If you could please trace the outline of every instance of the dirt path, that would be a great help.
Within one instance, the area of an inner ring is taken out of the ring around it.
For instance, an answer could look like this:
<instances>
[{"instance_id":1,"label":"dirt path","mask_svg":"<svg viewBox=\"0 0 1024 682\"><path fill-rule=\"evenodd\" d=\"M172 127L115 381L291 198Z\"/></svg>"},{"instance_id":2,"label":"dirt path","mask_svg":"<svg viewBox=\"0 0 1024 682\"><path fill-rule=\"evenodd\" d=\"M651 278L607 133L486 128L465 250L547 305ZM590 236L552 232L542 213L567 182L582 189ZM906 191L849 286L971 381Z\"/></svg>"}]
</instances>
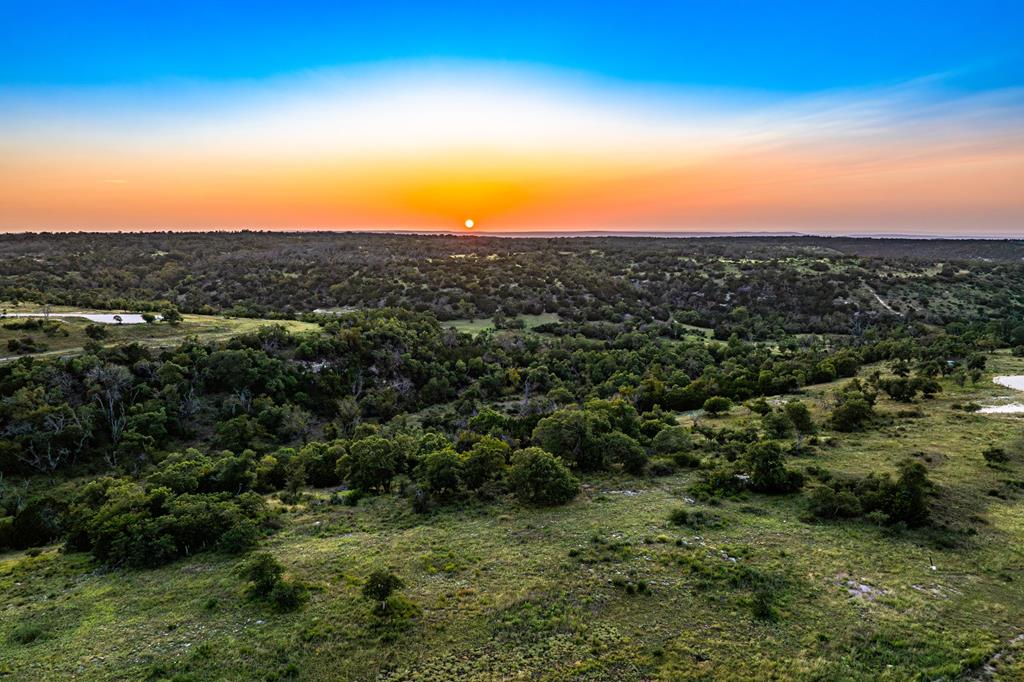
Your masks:
<instances>
[{"instance_id":1,"label":"dirt path","mask_svg":"<svg viewBox=\"0 0 1024 682\"><path fill-rule=\"evenodd\" d=\"M870 287L866 287L870 293L874 296L881 306L889 312L894 314L898 316L903 316L903 313L899 312L894 309L883 299Z\"/></svg>"}]
</instances>

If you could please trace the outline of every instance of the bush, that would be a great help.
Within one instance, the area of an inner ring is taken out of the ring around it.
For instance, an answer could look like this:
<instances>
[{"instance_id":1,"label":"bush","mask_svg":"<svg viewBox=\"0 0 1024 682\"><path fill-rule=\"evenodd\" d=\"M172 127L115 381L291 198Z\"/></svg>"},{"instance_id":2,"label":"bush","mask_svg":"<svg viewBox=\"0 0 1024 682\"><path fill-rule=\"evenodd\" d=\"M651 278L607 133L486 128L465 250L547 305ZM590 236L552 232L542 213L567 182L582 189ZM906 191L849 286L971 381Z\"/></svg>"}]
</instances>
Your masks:
<instances>
[{"instance_id":1,"label":"bush","mask_svg":"<svg viewBox=\"0 0 1024 682\"><path fill-rule=\"evenodd\" d=\"M247 519L235 524L222 534L217 544L217 549L222 552L235 555L244 554L257 546L260 535L257 525L251 521Z\"/></svg>"},{"instance_id":2,"label":"bush","mask_svg":"<svg viewBox=\"0 0 1024 682\"><path fill-rule=\"evenodd\" d=\"M652 448L655 453L663 455L673 455L681 452L685 452L693 449L693 443L689 430L682 426L670 426L660 430L654 437L651 443Z\"/></svg>"},{"instance_id":3,"label":"bush","mask_svg":"<svg viewBox=\"0 0 1024 682\"><path fill-rule=\"evenodd\" d=\"M729 411L732 407L732 401L726 397L718 396L712 396L703 402L703 408L706 413L712 416L716 416Z\"/></svg>"},{"instance_id":4,"label":"bush","mask_svg":"<svg viewBox=\"0 0 1024 682\"><path fill-rule=\"evenodd\" d=\"M635 475L639 475L643 473L646 467L648 458L646 453L636 440L620 431L616 431L601 437L602 445L608 457L612 462L620 465L625 472Z\"/></svg>"},{"instance_id":5,"label":"bush","mask_svg":"<svg viewBox=\"0 0 1024 682\"><path fill-rule=\"evenodd\" d=\"M375 612L384 613L388 611L388 602L394 592L404 587L403 581L395 574L387 570L376 570L368 576L362 588L362 596L371 601L375 602Z\"/></svg>"},{"instance_id":6,"label":"bush","mask_svg":"<svg viewBox=\"0 0 1024 682\"><path fill-rule=\"evenodd\" d=\"M485 436L463 455L461 472L464 483L471 490L477 490L483 487L487 483L498 480L502 477L507 466L507 460L512 450L505 442L490 436Z\"/></svg>"},{"instance_id":7,"label":"bush","mask_svg":"<svg viewBox=\"0 0 1024 682\"><path fill-rule=\"evenodd\" d=\"M815 433L816 428L808 408L805 403L798 400L793 400L786 403L783 408L786 415L789 419L797 433L804 435Z\"/></svg>"},{"instance_id":8,"label":"bush","mask_svg":"<svg viewBox=\"0 0 1024 682\"><path fill-rule=\"evenodd\" d=\"M13 517L8 516L6 517L0 517L0 548L13 547Z\"/></svg>"},{"instance_id":9,"label":"bush","mask_svg":"<svg viewBox=\"0 0 1024 682\"><path fill-rule=\"evenodd\" d=\"M667 458L655 458L649 461L648 471L651 475L657 477L671 475L677 471L677 466L673 459Z\"/></svg>"},{"instance_id":10,"label":"bush","mask_svg":"<svg viewBox=\"0 0 1024 682\"><path fill-rule=\"evenodd\" d=\"M263 552L255 555L241 567L240 572L243 578L249 581L248 591L251 596L265 598L269 596L282 577L284 568L271 554Z\"/></svg>"},{"instance_id":11,"label":"bush","mask_svg":"<svg viewBox=\"0 0 1024 682\"><path fill-rule=\"evenodd\" d=\"M295 610L305 602L308 590L303 583L283 579L284 567L269 553L259 553L243 564L239 571L243 578L249 581L246 590L250 598L264 600L271 604L276 610L283 611Z\"/></svg>"},{"instance_id":12,"label":"bush","mask_svg":"<svg viewBox=\"0 0 1024 682\"><path fill-rule=\"evenodd\" d=\"M874 410L870 403L862 398L850 398L841 403L834 408L831 418L832 425L837 431L848 432L860 430L874 415Z\"/></svg>"},{"instance_id":13,"label":"bush","mask_svg":"<svg viewBox=\"0 0 1024 682\"><path fill-rule=\"evenodd\" d=\"M564 504L574 498L580 491L579 483L560 459L540 448L532 447L517 451L513 456L509 477L510 486L520 500L531 504L548 505Z\"/></svg>"},{"instance_id":14,"label":"bush","mask_svg":"<svg viewBox=\"0 0 1024 682\"><path fill-rule=\"evenodd\" d=\"M46 634L46 630L38 622L22 622L13 628L9 636L9 641L14 644L25 645L33 643L45 638Z\"/></svg>"},{"instance_id":15,"label":"bush","mask_svg":"<svg viewBox=\"0 0 1024 682\"><path fill-rule=\"evenodd\" d=\"M424 480L428 491L442 501L450 499L457 495L460 487L460 475L461 461L459 455L451 447L430 453L425 456L421 465Z\"/></svg>"},{"instance_id":16,"label":"bush","mask_svg":"<svg viewBox=\"0 0 1024 682\"><path fill-rule=\"evenodd\" d=\"M285 580L279 580L274 586L267 597L267 599L274 608L281 612L293 611L301 607L305 602L308 596L308 590L305 585L295 581Z\"/></svg>"},{"instance_id":17,"label":"bush","mask_svg":"<svg viewBox=\"0 0 1024 682\"><path fill-rule=\"evenodd\" d=\"M6 535L8 545L16 549L20 549L45 545L59 538L64 530L65 505L49 498L37 498L32 500L11 519L6 531L0 530L0 535Z\"/></svg>"},{"instance_id":18,"label":"bush","mask_svg":"<svg viewBox=\"0 0 1024 682\"><path fill-rule=\"evenodd\" d=\"M746 455L746 461L752 489L759 492L778 494L794 492L803 485L803 476L800 472L786 469L784 465L784 455L781 449L777 444L770 442L760 442L749 445Z\"/></svg>"},{"instance_id":19,"label":"bush","mask_svg":"<svg viewBox=\"0 0 1024 682\"><path fill-rule=\"evenodd\" d=\"M746 405L751 412L763 416L772 411L771 405L762 397L747 402Z\"/></svg>"},{"instance_id":20,"label":"bush","mask_svg":"<svg viewBox=\"0 0 1024 682\"><path fill-rule=\"evenodd\" d=\"M223 546L240 548L252 541L253 528L235 529L240 524L258 525L266 518L263 499L251 492L235 495L228 493L175 495L169 488L161 487L145 490L132 480L105 478L90 483L79 492L68 514L69 524L67 542L69 549L88 550L99 560L110 565L155 566L217 546L230 530L235 534Z\"/></svg>"},{"instance_id":21,"label":"bush","mask_svg":"<svg viewBox=\"0 0 1024 682\"><path fill-rule=\"evenodd\" d=\"M762 426L767 437L774 439L781 439L789 437L794 431L794 426L787 414L781 411L770 411L762 416Z\"/></svg>"},{"instance_id":22,"label":"bush","mask_svg":"<svg viewBox=\"0 0 1024 682\"><path fill-rule=\"evenodd\" d=\"M890 490L886 512L893 521L902 521L910 527L917 527L926 524L930 514L928 496L933 486L927 476L927 471L921 463L905 459L898 467L899 474L897 480Z\"/></svg>"},{"instance_id":23,"label":"bush","mask_svg":"<svg viewBox=\"0 0 1024 682\"><path fill-rule=\"evenodd\" d=\"M85 335L90 339L97 341L107 338L109 334L106 328L100 324L88 324L84 329Z\"/></svg>"},{"instance_id":24,"label":"bush","mask_svg":"<svg viewBox=\"0 0 1024 682\"><path fill-rule=\"evenodd\" d=\"M691 452L677 452L672 455L672 461L678 466L692 468L699 467L701 463L700 457Z\"/></svg>"},{"instance_id":25,"label":"bush","mask_svg":"<svg viewBox=\"0 0 1024 682\"><path fill-rule=\"evenodd\" d=\"M1009 461L1009 456L1005 449L1000 447L992 446L985 449L982 454L986 462L990 465L1003 464Z\"/></svg>"},{"instance_id":26,"label":"bush","mask_svg":"<svg viewBox=\"0 0 1024 682\"><path fill-rule=\"evenodd\" d=\"M401 470L400 454L394 442L377 435L372 435L352 443L345 454L338 460L337 469L339 475L355 488L367 492L386 492L390 489L392 480Z\"/></svg>"},{"instance_id":27,"label":"bush","mask_svg":"<svg viewBox=\"0 0 1024 682\"><path fill-rule=\"evenodd\" d=\"M715 525L719 519L708 514L702 510L691 510L685 507L678 507L670 512L669 517L670 523L677 526L685 526L695 529Z\"/></svg>"},{"instance_id":28,"label":"bush","mask_svg":"<svg viewBox=\"0 0 1024 682\"><path fill-rule=\"evenodd\" d=\"M608 459L604 450L601 435L611 430L610 423L605 414L575 409L562 409L539 421L532 434L533 441L546 451L558 456L569 465L585 471L601 470L607 467Z\"/></svg>"},{"instance_id":29,"label":"bush","mask_svg":"<svg viewBox=\"0 0 1024 682\"><path fill-rule=\"evenodd\" d=\"M824 519L853 518L861 515L862 509L860 501L854 493L845 490L837 493L834 489L828 486L820 486L812 491L809 500L809 511L814 517Z\"/></svg>"}]
</instances>

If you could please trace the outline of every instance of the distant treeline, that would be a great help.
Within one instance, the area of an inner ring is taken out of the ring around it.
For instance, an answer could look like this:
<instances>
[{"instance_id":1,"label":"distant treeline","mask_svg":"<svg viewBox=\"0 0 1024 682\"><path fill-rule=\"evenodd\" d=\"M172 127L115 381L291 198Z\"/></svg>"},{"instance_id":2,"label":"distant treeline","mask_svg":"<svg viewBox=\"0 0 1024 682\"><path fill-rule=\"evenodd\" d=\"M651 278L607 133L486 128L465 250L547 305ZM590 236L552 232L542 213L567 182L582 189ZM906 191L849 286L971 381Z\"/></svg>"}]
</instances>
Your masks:
<instances>
[{"instance_id":1,"label":"distant treeline","mask_svg":"<svg viewBox=\"0 0 1024 682\"><path fill-rule=\"evenodd\" d=\"M0 299L97 307L161 310L172 304L184 312L266 317L299 317L321 307L364 308L397 307L434 314L439 320L554 313L566 321L611 323L669 321L712 328L718 338L771 339L798 333L864 334L869 328L886 329L913 322L936 324L1024 318L1024 242L972 240L887 240L805 237L779 238L630 238L596 237L544 239L339 233L239 233L25 234L0 236Z\"/></svg>"}]
</instances>

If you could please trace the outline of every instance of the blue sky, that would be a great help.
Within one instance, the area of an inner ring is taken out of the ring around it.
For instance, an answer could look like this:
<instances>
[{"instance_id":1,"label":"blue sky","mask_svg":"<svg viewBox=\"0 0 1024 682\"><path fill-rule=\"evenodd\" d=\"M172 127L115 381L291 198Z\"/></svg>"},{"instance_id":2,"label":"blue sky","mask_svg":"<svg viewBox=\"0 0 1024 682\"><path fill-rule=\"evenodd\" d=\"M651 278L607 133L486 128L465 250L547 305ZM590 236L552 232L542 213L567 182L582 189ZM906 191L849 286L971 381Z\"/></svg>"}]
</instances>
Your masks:
<instances>
[{"instance_id":1,"label":"blue sky","mask_svg":"<svg viewBox=\"0 0 1024 682\"><path fill-rule=\"evenodd\" d=\"M477 231L594 229L1020 235L1024 217L1024 0L879 2L810 0L665 2L334 2L187 0L0 0L0 229L459 229L471 218Z\"/></svg>"},{"instance_id":2,"label":"blue sky","mask_svg":"<svg viewBox=\"0 0 1024 682\"><path fill-rule=\"evenodd\" d=\"M580 71L630 81L807 93L832 88L874 87L943 73L957 87L970 90L1024 85L1024 2L1013 0L882 2L741 1L695 2L443 2L241 2L112 0L84 1L1 0L0 5L0 84L11 86L68 86L147 83L178 79L213 81L263 78L283 73L393 60L452 59L506 61Z\"/></svg>"}]
</instances>

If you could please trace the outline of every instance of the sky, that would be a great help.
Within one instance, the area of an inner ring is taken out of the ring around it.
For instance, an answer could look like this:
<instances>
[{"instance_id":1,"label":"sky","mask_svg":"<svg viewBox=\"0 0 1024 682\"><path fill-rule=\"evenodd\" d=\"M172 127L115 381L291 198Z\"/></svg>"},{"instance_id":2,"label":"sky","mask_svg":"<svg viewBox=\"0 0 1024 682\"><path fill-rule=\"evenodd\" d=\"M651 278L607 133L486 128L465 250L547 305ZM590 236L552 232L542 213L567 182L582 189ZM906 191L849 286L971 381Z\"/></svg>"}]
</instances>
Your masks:
<instances>
[{"instance_id":1,"label":"sky","mask_svg":"<svg viewBox=\"0 0 1024 682\"><path fill-rule=\"evenodd\" d=\"M125 1L83 2L0 0L0 230L329 229L447 231L500 232L520 231L771 232L1009 236L1024 235L1024 3L1018 1L702 2L265 2Z\"/></svg>"}]
</instances>

